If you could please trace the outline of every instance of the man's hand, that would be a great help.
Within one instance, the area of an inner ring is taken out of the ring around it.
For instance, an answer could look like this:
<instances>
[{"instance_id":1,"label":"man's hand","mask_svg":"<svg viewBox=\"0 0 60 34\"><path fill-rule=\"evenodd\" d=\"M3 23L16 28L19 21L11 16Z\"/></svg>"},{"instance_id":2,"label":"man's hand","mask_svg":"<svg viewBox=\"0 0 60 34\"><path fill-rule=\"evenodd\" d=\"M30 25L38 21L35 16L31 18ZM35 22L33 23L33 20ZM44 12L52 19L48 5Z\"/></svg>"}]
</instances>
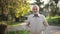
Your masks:
<instances>
[{"instance_id":1,"label":"man's hand","mask_svg":"<svg viewBox=\"0 0 60 34\"><path fill-rule=\"evenodd\" d=\"M30 23L31 22L27 23L26 27L27 25L29 28Z\"/></svg>"}]
</instances>

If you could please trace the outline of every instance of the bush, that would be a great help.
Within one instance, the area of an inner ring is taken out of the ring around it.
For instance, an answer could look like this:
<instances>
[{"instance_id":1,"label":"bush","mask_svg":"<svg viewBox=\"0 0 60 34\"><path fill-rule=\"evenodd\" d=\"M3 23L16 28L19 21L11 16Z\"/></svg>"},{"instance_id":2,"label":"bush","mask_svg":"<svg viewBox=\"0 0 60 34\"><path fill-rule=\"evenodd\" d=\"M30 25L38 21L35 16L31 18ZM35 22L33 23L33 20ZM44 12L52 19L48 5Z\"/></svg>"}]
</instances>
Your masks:
<instances>
[{"instance_id":1,"label":"bush","mask_svg":"<svg viewBox=\"0 0 60 34\"><path fill-rule=\"evenodd\" d=\"M60 17L54 18L56 17L50 17L52 18L48 18L47 20L49 24L49 25L53 25L60 26Z\"/></svg>"}]
</instances>

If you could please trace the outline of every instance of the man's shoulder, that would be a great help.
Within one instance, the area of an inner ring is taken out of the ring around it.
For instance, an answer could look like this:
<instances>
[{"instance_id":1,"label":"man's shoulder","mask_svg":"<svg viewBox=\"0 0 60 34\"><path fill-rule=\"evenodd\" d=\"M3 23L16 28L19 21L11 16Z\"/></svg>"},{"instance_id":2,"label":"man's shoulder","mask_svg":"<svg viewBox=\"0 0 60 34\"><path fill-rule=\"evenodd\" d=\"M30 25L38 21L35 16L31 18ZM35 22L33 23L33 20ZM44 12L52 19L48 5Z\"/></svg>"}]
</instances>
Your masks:
<instances>
[{"instance_id":1,"label":"man's shoulder","mask_svg":"<svg viewBox=\"0 0 60 34\"><path fill-rule=\"evenodd\" d=\"M40 14L40 17L46 17L42 14Z\"/></svg>"},{"instance_id":2,"label":"man's shoulder","mask_svg":"<svg viewBox=\"0 0 60 34\"><path fill-rule=\"evenodd\" d=\"M32 14L31 14L27 17L32 17L34 15Z\"/></svg>"}]
</instances>

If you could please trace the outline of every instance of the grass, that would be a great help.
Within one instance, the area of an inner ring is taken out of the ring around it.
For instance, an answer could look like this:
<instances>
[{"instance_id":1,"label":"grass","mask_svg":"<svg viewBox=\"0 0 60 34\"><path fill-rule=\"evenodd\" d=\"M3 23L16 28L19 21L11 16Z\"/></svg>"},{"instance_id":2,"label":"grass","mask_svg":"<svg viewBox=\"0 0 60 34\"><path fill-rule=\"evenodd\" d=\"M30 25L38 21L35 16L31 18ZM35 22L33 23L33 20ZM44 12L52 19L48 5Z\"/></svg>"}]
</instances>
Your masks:
<instances>
[{"instance_id":1,"label":"grass","mask_svg":"<svg viewBox=\"0 0 60 34\"><path fill-rule=\"evenodd\" d=\"M21 31L12 31L6 33L8 34L29 34L29 31L23 30L19 30Z\"/></svg>"},{"instance_id":2,"label":"grass","mask_svg":"<svg viewBox=\"0 0 60 34\"><path fill-rule=\"evenodd\" d=\"M20 24L20 22L7 22L8 25L15 25Z\"/></svg>"},{"instance_id":3,"label":"grass","mask_svg":"<svg viewBox=\"0 0 60 34\"><path fill-rule=\"evenodd\" d=\"M8 25L16 25L21 23L23 22L13 22L7 21L4 21L0 22L0 23L4 23Z\"/></svg>"}]
</instances>

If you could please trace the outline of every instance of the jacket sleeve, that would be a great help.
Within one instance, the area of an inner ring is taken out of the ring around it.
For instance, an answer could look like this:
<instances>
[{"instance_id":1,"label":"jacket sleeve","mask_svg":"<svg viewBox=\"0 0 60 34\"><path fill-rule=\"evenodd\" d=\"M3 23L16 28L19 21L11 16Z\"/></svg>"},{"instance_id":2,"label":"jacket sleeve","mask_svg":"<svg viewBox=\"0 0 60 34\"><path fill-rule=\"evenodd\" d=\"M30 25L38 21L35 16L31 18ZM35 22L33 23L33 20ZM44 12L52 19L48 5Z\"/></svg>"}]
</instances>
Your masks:
<instances>
[{"instance_id":1,"label":"jacket sleeve","mask_svg":"<svg viewBox=\"0 0 60 34\"><path fill-rule=\"evenodd\" d=\"M26 22L26 26L28 26L29 28L30 22L30 18L28 17L26 21L24 22Z\"/></svg>"},{"instance_id":2,"label":"jacket sleeve","mask_svg":"<svg viewBox=\"0 0 60 34\"><path fill-rule=\"evenodd\" d=\"M47 21L45 17L46 16L43 16L44 20L43 21L44 26L47 27L49 26Z\"/></svg>"}]
</instances>

